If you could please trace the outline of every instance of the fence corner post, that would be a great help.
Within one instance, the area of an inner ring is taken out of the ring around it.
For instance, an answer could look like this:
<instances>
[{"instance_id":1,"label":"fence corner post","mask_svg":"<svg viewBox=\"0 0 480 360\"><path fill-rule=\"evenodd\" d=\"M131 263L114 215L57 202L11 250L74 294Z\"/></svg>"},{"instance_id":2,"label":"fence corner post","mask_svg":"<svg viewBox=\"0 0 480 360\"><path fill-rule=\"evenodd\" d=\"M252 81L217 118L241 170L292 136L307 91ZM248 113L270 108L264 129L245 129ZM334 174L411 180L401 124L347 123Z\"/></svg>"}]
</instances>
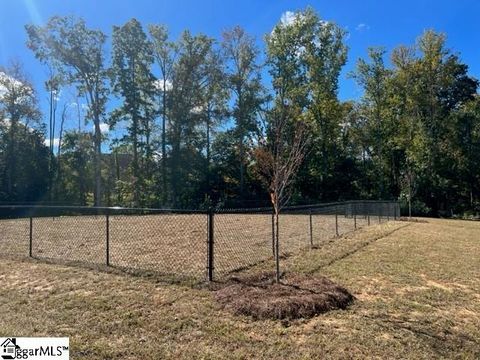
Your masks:
<instances>
[{"instance_id":1,"label":"fence corner post","mask_svg":"<svg viewBox=\"0 0 480 360\"><path fill-rule=\"evenodd\" d=\"M207 256L207 276L209 282L213 281L214 273L214 210L209 208L208 215L208 223Z\"/></svg>"},{"instance_id":2,"label":"fence corner post","mask_svg":"<svg viewBox=\"0 0 480 360\"><path fill-rule=\"evenodd\" d=\"M109 266L110 266L110 240L109 221L109 215L107 212L106 217L106 265Z\"/></svg>"},{"instance_id":3,"label":"fence corner post","mask_svg":"<svg viewBox=\"0 0 480 360\"><path fill-rule=\"evenodd\" d=\"M29 256L32 257L33 257L33 219L31 216L29 219Z\"/></svg>"}]
</instances>

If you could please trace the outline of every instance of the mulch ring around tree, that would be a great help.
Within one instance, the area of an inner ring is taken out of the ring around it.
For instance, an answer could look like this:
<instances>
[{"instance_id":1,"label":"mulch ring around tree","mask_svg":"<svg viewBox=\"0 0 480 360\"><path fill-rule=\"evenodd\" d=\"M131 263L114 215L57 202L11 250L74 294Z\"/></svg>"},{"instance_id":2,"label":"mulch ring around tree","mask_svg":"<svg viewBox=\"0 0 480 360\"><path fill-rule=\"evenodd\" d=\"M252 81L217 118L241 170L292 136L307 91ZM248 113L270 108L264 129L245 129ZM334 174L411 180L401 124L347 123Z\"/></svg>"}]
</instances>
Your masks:
<instances>
[{"instance_id":1,"label":"mulch ring around tree","mask_svg":"<svg viewBox=\"0 0 480 360\"><path fill-rule=\"evenodd\" d=\"M280 283L275 283L275 274L270 271L243 277L235 277L225 286L215 292L215 297L220 306L236 315L245 315L250 316L257 320L266 319L290 320L303 318L307 318L336 309L344 309L354 301L354 296L341 286L324 277L299 274L289 274L282 276Z\"/></svg>"}]
</instances>

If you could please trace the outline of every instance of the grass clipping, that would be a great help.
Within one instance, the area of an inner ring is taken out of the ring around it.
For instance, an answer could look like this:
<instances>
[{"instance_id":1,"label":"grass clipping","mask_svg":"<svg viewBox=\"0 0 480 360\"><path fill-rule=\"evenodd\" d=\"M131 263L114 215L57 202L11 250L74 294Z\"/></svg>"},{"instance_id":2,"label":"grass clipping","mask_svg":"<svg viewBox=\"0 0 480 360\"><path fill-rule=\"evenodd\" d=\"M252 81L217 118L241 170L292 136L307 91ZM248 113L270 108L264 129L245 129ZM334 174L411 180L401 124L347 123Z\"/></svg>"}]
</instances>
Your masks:
<instances>
[{"instance_id":1,"label":"grass clipping","mask_svg":"<svg viewBox=\"0 0 480 360\"><path fill-rule=\"evenodd\" d=\"M295 274L291 274L282 277L281 282L277 284L274 280L274 273L265 272L241 278L233 278L230 284L216 291L215 298L222 307L236 315L246 315L258 319L282 319L290 320L302 318L310 318L318 314L337 309L344 309L355 299L347 290L324 277L317 277Z\"/></svg>"}]
</instances>

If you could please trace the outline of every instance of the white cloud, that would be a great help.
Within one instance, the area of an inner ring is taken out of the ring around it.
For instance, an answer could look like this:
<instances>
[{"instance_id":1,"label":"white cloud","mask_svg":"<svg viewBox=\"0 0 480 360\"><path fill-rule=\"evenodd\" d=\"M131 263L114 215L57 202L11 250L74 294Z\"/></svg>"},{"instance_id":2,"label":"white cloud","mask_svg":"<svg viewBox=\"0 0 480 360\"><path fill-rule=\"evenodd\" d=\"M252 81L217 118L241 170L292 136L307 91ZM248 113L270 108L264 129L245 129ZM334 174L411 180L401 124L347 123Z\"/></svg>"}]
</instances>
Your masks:
<instances>
[{"instance_id":1,"label":"white cloud","mask_svg":"<svg viewBox=\"0 0 480 360\"><path fill-rule=\"evenodd\" d=\"M100 125L100 130L102 134L103 134L107 133L110 129L110 126L108 124L102 123Z\"/></svg>"},{"instance_id":2,"label":"white cloud","mask_svg":"<svg viewBox=\"0 0 480 360\"><path fill-rule=\"evenodd\" d=\"M283 13L280 20L281 24L285 26L292 25L295 20L296 16L295 12L291 11L287 11Z\"/></svg>"},{"instance_id":3,"label":"white cloud","mask_svg":"<svg viewBox=\"0 0 480 360\"><path fill-rule=\"evenodd\" d=\"M159 79L154 82L154 84L155 88L159 91L164 91L163 86L164 88L163 83L164 83L163 79ZM165 79L165 89L166 91L170 91L171 90L173 86L171 81L167 79L166 81Z\"/></svg>"},{"instance_id":4,"label":"white cloud","mask_svg":"<svg viewBox=\"0 0 480 360\"><path fill-rule=\"evenodd\" d=\"M204 111L204 107L202 106L197 106L193 107L190 111L191 113L196 114L200 114Z\"/></svg>"},{"instance_id":5,"label":"white cloud","mask_svg":"<svg viewBox=\"0 0 480 360\"><path fill-rule=\"evenodd\" d=\"M1 119L0 117L0 125L5 127L8 128L10 127L11 121L10 119L6 118Z\"/></svg>"},{"instance_id":6,"label":"white cloud","mask_svg":"<svg viewBox=\"0 0 480 360\"><path fill-rule=\"evenodd\" d=\"M58 147L60 145L60 141L59 138L54 138L53 141L53 145L54 147ZM50 144L50 139L45 139L44 141L44 145L47 146L51 145Z\"/></svg>"},{"instance_id":7,"label":"white cloud","mask_svg":"<svg viewBox=\"0 0 480 360\"><path fill-rule=\"evenodd\" d=\"M162 154L159 152L154 152L153 155L153 159L158 162L159 161L162 159Z\"/></svg>"},{"instance_id":8,"label":"white cloud","mask_svg":"<svg viewBox=\"0 0 480 360\"><path fill-rule=\"evenodd\" d=\"M296 54L295 52L297 58L301 57L305 52L306 50L307 49L303 46L302 46L296 50ZM318 46L317 43L316 45Z\"/></svg>"},{"instance_id":9,"label":"white cloud","mask_svg":"<svg viewBox=\"0 0 480 360\"><path fill-rule=\"evenodd\" d=\"M103 134L105 134L109 132L109 125L105 123L101 123L99 124L100 130L100 132ZM93 123L92 127L92 131L95 132L95 126Z\"/></svg>"},{"instance_id":10,"label":"white cloud","mask_svg":"<svg viewBox=\"0 0 480 360\"><path fill-rule=\"evenodd\" d=\"M33 93L33 89L29 86L3 72L0 72L0 99L4 98L10 92L14 91L16 94L14 100L16 104L20 104L28 99Z\"/></svg>"},{"instance_id":11,"label":"white cloud","mask_svg":"<svg viewBox=\"0 0 480 360\"><path fill-rule=\"evenodd\" d=\"M54 91L54 100L58 102L61 99L62 91L60 90L56 91Z\"/></svg>"},{"instance_id":12,"label":"white cloud","mask_svg":"<svg viewBox=\"0 0 480 360\"><path fill-rule=\"evenodd\" d=\"M346 34L345 32L345 41L347 41L351 38L351 34L349 30L349 28L347 25L344 30L345 30Z\"/></svg>"},{"instance_id":13,"label":"white cloud","mask_svg":"<svg viewBox=\"0 0 480 360\"><path fill-rule=\"evenodd\" d=\"M280 22L275 25L272 30L270 34L273 36L274 33L276 28L289 26L293 24L297 18L297 14L295 12L291 11L286 11L281 15L280 20Z\"/></svg>"},{"instance_id":14,"label":"white cloud","mask_svg":"<svg viewBox=\"0 0 480 360\"><path fill-rule=\"evenodd\" d=\"M105 123L100 123L100 130L102 134L108 133L109 131L109 125Z\"/></svg>"},{"instance_id":15,"label":"white cloud","mask_svg":"<svg viewBox=\"0 0 480 360\"><path fill-rule=\"evenodd\" d=\"M361 23L356 26L355 30L361 32L366 31L370 29L370 26L369 25L364 23Z\"/></svg>"},{"instance_id":16,"label":"white cloud","mask_svg":"<svg viewBox=\"0 0 480 360\"><path fill-rule=\"evenodd\" d=\"M11 124L11 120L8 118L3 118L5 119L0 119L0 125L5 127L8 128L9 128ZM27 128L30 133L31 133L36 130L33 127L29 126ZM19 123L25 126L25 123L22 121L19 122Z\"/></svg>"}]
</instances>

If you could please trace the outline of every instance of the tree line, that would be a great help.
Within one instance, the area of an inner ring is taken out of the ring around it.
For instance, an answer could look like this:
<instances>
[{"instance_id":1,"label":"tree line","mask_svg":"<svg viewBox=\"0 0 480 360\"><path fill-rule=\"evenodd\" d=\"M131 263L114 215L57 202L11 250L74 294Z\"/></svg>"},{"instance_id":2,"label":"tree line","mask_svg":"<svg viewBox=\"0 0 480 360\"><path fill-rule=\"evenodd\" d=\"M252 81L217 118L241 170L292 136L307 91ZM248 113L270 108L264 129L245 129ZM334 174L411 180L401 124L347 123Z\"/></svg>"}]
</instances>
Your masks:
<instances>
[{"instance_id":1,"label":"tree line","mask_svg":"<svg viewBox=\"0 0 480 360\"><path fill-rule=\"evenodd\" d=\"M276 161L278 172L299 171L283 201L294 204L352 199L400 199L406 211L416 214L445 215L466 214L480 210L480 99L477 93L478 83L457 54L447 47L445 35L429 30L420 35L412 46L398 46L390 52L388 62L386 48L369 48L368 58L359 60L350 75L364 91L359 100L340 101L338 97L339 76L347 60L346 31L333 22L323 20L311 7L283 18L265 38L263 48L258 45L256 39L237 26L223 33L220 39L185 31L174 41L164 25L143 26L136 18L113 28L110 41L102 31L88 28L82 18L54 16L44 25L27 25L27 46L49 73L42 94L48 98L48 114L40 113L38 95L18 62L0 68L0 202L44 201L83 205L192 208L214 206L253 206L269 204L272 193L272 182L265 182L269 162ZM76 101L62 101L59 96L66 88L73 91ZM303 161L291 169L288 162L293 154Z\"/></svg>"}]
</instances>

